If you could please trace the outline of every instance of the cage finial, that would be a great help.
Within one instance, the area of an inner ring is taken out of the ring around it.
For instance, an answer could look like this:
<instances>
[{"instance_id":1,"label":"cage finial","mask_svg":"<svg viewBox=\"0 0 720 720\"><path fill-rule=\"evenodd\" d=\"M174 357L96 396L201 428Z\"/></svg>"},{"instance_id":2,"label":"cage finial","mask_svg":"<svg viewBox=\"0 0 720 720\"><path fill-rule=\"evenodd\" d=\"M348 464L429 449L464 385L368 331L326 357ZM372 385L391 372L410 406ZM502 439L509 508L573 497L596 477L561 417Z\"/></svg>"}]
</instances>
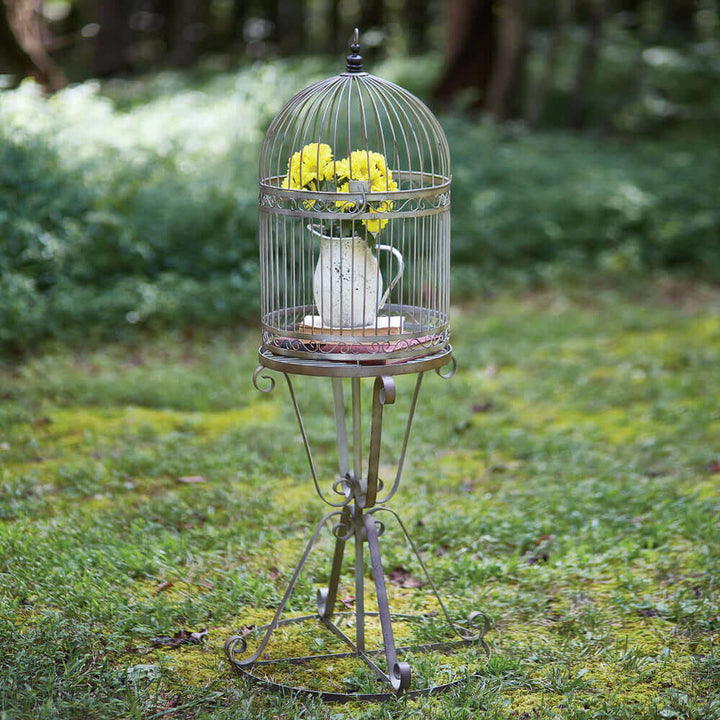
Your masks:
<instances>
[{"instance_id":1,"label":"cage finial","mask_svg":"<svg viewBox=\"0 0 720 720\"><path fill-rule=\"evenodd\" d=\"M347 57L347 72L352 73L359 73L363 71L362 62L362 57L359 53L360 48L359 39L359 32L358 28L355 28L353 34L350 45L351 52Z\"/></svg>"}]
</instances>

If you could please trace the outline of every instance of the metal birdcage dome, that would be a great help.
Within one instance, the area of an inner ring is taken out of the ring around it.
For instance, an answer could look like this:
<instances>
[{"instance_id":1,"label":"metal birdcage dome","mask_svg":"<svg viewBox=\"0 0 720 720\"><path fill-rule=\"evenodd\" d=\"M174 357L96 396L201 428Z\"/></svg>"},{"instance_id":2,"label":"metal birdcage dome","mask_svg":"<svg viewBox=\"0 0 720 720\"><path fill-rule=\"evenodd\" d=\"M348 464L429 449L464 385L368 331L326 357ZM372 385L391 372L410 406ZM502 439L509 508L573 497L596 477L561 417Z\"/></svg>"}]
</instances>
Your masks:
<instances>
[{"instance_id":1,"label":"metal birdcage dome","mask_svg":"<svg viewBox=\"0 0 720 720\"><path fill-rule=\"evenodd\" d=\"M356 31L345 72L309 86L287 102L271 123L262 145L259 178L262 352L277 356L361 364L410 359L444 350L449 344L450 159L446 137L436 118L422 102L401 87L363 71Z\"/></svg>"}]
</instances>

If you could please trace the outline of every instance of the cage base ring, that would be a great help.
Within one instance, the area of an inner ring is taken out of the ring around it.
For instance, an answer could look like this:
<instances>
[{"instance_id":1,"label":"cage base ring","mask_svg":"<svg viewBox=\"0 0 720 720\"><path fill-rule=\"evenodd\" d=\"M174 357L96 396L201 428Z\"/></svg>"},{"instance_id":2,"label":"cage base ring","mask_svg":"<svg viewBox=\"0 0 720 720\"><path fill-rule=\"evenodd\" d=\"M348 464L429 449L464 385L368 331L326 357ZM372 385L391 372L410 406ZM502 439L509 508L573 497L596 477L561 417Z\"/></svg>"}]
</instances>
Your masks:
<instances>
[{"instance_id":1,"label":"cage base ring","mask_svg":"<svg viewBox=\"0 0 720 720\"><path fill-rule=\"evenodd\" d=\"M367 664L374 665L373 659L382 657L384 650L381 646L373 650L359 651L355 648L342 652L331 652L324 654L260 659L244 666L234 658L234 648L240 644L240 655L247 650L246 636L266 632L270 625L255 628L247 635L230 638L225 645L225 653L233 668L239 676L260 687L277 693L315 698L330 703L363 702L380 702L399 696L410 699L438 694L458 687L474 678L479 677L479 672L458 672L456 677L440 682L427 682L423 687L413 687L399 692L392 689L388 676L375 678L377 684L385 683L388 690L347 692L308 687L292 677L281 680L261 671L277 665L287 673L289 667L321 662L330 670L337 661L355 660L359 668L366 668ZM481 649L487 659L489 652L481 636L399 646L396 651L404 656L408 653L419 655L432 652L448 655L454 651L475 645ZM332 633L337 629L334 623L315 614L281 619L274 629L314 623ZM429 616L392 613L393 622L427 623ZM355 617L352 612L334 613L333 618ZM365 618L379 618L379 612L366 612ZM412 682L416 681L417 673L413 673Z\"/></svg>"}]
</instances>

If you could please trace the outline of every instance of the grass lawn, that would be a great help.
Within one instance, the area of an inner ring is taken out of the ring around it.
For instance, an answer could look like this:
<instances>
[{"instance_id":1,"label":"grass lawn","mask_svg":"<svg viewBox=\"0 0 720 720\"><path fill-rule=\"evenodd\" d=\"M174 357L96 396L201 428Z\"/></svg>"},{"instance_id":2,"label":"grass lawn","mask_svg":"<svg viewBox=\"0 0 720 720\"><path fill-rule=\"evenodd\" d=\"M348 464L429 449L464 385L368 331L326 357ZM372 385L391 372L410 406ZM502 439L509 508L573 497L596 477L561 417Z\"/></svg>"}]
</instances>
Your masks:
<instances>
[{"instance_id":1,"label":"grass lawn","mask_svg":"<svg viewBox=\"0 0 720 720\"><path fill-rule=\"evenodd\" d=\"M81 352L62 347L0 370L0 718L557 718L720 718L720 300L716 290L657 282L639 298L619 291L587 289L492 299L459 309L452 320L459 371L449 382L429 373L423 386L401 491L391 503L409 526L455 616L478 608L490 615L492 657L468 683L442 696L376 705L326 705L263 693L231 673L221 648L228 634L271 617L314 524L326 510L314 493L284 382L267 395L252 389L258 331L176 334ZM322 478L329 485L334 475L331 381L299 378L295 385ZM385 410L386 444L380 472L388 479L401 448L414 379L400 377L397 403ZM304 575L289 612L312 611L314 591L328 573L329 538ZM420 571L409 550L388 531L386 572L401 567L415 577ZM422 607L428 590L389 581L392 606L399 610ZM152 638L208 629L202 644L154 647ZM340 597L354 593L348 574Z\"/></svg>"}]
</instances>

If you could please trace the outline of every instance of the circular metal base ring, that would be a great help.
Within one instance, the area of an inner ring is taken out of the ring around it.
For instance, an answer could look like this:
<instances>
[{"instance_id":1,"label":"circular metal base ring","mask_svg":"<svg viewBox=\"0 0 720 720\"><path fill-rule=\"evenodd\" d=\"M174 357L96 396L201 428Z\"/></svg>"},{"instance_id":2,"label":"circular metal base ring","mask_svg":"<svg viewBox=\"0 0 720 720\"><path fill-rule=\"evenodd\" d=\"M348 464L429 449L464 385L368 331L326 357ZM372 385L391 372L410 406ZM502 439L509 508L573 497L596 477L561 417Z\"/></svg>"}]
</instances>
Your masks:
<instances>
[{"instance_id":1,"label":"circular metal base ring","mask_svg":"<svg viewBox=\"0 0 720 720\"><path fill-rule=\"evenodd\" d=\"M436 695L460 686L479 674L470 672L450 681L407 690L402 692L393 691L388 683L388 692L345 692L321 690L288 683L280 682L253 672L253 668L284 663L298 665L313 661L323 661L332 662L338 659L361 657L359 652L341 652L294 658L280 658L273 660L260 660L245 665L235 659L235 649L238 644L242 647L237 654L244 654L246 647L245 639L239 635L228 639L225 645L225 653L236 672L242 677L262 688L282 694L295 695L316 698L325 702L337 703L354 702L380 702L399 696L412 699L418 697ZM489 657L489 651L483 639L488 627L487 619L484 630L477 637L416 645L398 648L398 652L409 652L418 653L435 651L448 652L458 648L478 645ZM318 615L308 615L303 617L288 618L278 621L276 628L310 622L323 622ZM393 614L393 620L416 621L426 621L428 617L403 614ZM375 650L362 655L378 656L382 655L383 650ZM378 612L367 612L365 617L380 617ZM258 633L264 632L270 626L265 626L254 630ZM336 613L333 617L354 615L351 613Z\"/></svg>"},{"instance_id":2,"label":"circular metal base ring","mask_svg":"<svg viewBox=\"0 0 720 720\"><path fill-rule=\"evenodd\" d=\"M365 364L358 362L345 362L302 359L277 355L261 349L258 354L258 359L261 365L270 370L291 374L330 377L367 377L390 376L423 372L430 370L436 370L453 361L452 348L449 344L441 350L433 354L407 360L380 364Z\"/></svg>"}]
</instances>

